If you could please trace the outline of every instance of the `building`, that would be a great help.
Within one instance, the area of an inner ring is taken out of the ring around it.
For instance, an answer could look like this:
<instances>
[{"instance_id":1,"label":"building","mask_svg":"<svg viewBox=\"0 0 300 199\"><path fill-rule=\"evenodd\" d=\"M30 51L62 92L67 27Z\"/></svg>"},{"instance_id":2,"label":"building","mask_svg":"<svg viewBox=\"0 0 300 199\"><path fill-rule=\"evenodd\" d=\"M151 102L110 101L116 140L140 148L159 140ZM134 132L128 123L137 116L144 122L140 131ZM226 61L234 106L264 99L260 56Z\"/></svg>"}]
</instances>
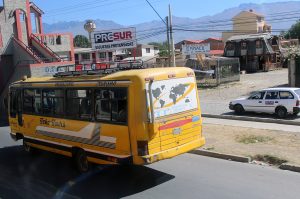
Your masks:
<instances>
[{"instance_id":1,"label":"building","mask_svg":"<svg viewBox=\"0 0 300 199\"><path fill-rule=\"evenodd\" d=\"M188 44L199 44L204 40L190 40L186 39L188 40L183 40L175 44L175 50L182 52L182 46Z\"/></svg>"},{"instance_id":2,"label":"building","mask_svg":"<svg viewBox=\"0 0 300 199\"><path fill-rule=\"evenodd\" d=\"M125 61L121 63L126 63L126 61L131 61L137 59L142 60L145 64L150 60L155 60L154 58L158 55L159 51L155 46L151 45L138 44L136 48L134 49L123 49L112 51L106 52L102 51L98 51L94 49L90 48L75 48L74 53L75 51L75 64L78 65L83 65L87 66L92 65L97 68L104 68L112 66L110 65L115 65L115 63L120 62L123 60ZM153 64L152 61L151 64Z\"/></svg>"},{"instance_id":3,"label":"building","mask_svg":"<svg viewBox=\"0 0 300 199\"><path fill-rule=\"evenodd\" d=\"M243 11L241 12L237 15L232 18L233 27L232 31L223 32L222 34L223 42L225 43L229 37L236 35L250 34L267 33L271 33L271 26L266 23L264 15L255 12L252 10L248 10L250 11Z\"/></svg>"},{"instance_id":4,"label":"building","mask_svg":"<svg viewBox=\"0 0 300 199\"><path fill-rule=\"evenodd\" d=\"M159 51L157 47L153 45L139 44L138 43L136 50L136 57L153 57L158 55ZM134 55L134 51L132 54Z\"/></svg>"},{"instance_id":5,"label":"building","mask_svg":"<svg viewBox=\"0 0 300 199\"><path fill-rule=\"evenodd\" d=\"M279 67L282 67L283 56L281 52L280 39L279 37L271 35L270 33L264 33L260 34L240 35L231 36L227 41L225 46L224 55L226 57L238 57L240 60L241 70L244 70L248 72L265 71L272 70Z\"/></svg>"},{"instance_id":6,"label":"building","mask_svg":"<svg viewBox=\"0 0 300 199\"><path fill-rule=\"evenodd\" d=\"M3 6L0 7L0 102L2 103L3 99L7 92L8 83L21 79L25 75L29 77L34 76L48 76L53 74L56 70L56 66L67 65L74 65L73 37L71 33L57 33L45 34L43 28L42 19L43 11L36 5L28 0L3 0ZM5 106L1 104L0 109ZM3 114L4 111L0 110Z\"/></svg>"}]
</instances>

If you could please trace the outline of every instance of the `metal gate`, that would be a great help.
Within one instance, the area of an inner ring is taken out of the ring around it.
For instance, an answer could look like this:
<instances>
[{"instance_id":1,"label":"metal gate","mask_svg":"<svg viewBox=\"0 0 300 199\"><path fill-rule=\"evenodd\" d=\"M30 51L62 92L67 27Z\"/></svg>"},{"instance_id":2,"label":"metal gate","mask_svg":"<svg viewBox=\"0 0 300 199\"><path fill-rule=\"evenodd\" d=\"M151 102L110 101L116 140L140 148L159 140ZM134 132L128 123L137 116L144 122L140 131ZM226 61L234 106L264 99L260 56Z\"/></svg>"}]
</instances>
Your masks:
<instances>
[{"instance_id":1,"label":"metal gate","mask_svg":"<svg viewBox=\"0 0 300 199\"><path fill-rule=\"evenodd\" d=\"M295 87L300 87L300 56L296 56L295 59Z\"/></svg>"}]
</instances>

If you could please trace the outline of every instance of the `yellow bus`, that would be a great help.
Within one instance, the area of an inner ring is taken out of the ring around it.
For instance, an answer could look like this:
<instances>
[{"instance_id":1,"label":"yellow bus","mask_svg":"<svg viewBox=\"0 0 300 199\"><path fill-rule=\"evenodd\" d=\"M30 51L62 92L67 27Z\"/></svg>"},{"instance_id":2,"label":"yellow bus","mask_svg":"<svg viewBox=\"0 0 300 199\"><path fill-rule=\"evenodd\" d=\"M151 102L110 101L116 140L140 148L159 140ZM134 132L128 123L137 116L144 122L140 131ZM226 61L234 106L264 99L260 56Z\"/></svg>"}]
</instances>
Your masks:
<instances>
[{"instance_id":1,"label":"yellow bus","mask_svg":"<svg viewBox=\"0 0 300 199\"><path fill-rule=\"evenodd\" d=\"M24 149L28 152L38 149L49 151L74 158L76 164L79 170L85 173L89 168L89 163L108 164L133 164L142 165L173 157L199 147L205 144L205 140L202 134L202 122L200 105L194 73L191 69L182 67L174 68L159 68L130 70L117 72L104 76L97 75L63 76L36 78L28 78L11 84L9 90L9 121L11 129L11 137L16 140L23 139Z\"/></svg>"}]
</instances>

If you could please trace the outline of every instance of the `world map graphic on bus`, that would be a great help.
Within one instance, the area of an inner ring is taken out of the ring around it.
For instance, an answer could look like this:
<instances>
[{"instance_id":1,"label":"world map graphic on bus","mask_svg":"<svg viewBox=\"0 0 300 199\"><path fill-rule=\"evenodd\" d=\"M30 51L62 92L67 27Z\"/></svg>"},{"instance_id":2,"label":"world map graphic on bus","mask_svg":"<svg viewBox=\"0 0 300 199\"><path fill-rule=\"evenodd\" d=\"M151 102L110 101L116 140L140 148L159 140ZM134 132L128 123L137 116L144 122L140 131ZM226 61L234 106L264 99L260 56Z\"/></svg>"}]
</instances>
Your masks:
<instances>
[{"instance_id":1,"label":"world map graphic on bus","mask_svg":"<svg viewBox=\"0 0 300 199\"><path fill-rule=\"evenodd\" d=\"M172 98L173 104L176 104L177 99L179 96L183 96L187 88L188 86L189 88L189 84L179 84L178 86L172 87L170 91L168 91L168 95L171 100ZM153 97L158 100L161 94L164 90L166 86L164 85L162 85L161 88L157 88L154 90L152 90ZM159 102L161 106L162 109L166 103L163 99L159 99ZM185 102L189 102L188 98Z\"/></svg>"},{"instance_id":2,"label":"world map graphic on bus","mask_svg":"<svg viewBox=\"0 0 300 199\"><path fill-rule=\"evenodd\" d=\"M154 112L155 117L160 117L181 112L197 108L197 102L195 86L193 78L182 78L178 79L173 79L153 82L151 89Z\"/></svg>"}]
</instances>

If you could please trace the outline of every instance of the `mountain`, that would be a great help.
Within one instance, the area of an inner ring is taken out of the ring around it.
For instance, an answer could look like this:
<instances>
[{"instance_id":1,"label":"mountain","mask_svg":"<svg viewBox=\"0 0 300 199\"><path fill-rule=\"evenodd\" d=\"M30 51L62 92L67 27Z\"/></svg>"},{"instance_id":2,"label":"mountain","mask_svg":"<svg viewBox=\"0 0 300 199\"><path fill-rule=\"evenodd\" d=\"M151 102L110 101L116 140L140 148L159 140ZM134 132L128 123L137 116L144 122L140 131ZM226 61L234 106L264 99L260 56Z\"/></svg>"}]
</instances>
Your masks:
<instances>
[{"instance_id":1,"label":"mountain","mask_svg":"<svg viewBox=\"0 0 300 199\"><path fill-rule=\"evenodd\" d=\"M174 32L175 43L185 39L204 39L210 37L221 37L221 30L230 30L232 29L231 25L224 27L226 26L219 26L224 23L231 24L231 18L242 11L251 9L266 16L267 23L272 25L272 30L277 30L274 34L279 34L278 30L286 30L290 28L297 20L297 18L300 19L299 13L300 7L300 1L289 1L285 2L266 3L258 4L250 3L246 4L242 4L237 7L227 9L220 13L209 16L204 16L194 19L186 17L179 17L173 16ZM161 21L153 20L154 21L131 25L130 27L136 27L137 33L137 38L139 43L147 43L153 41L158 41L160 42L166 40L166 34L162 32L159 36L154 34L165 29L165 25ZM52 24L44 24L44 29L46 33L57 32L71 32L75 35L80 34L88 35L87 34L83 27L85 21L72 21L68 22L60 22ZM110 21L95 19L97 30L107 30L125 27L123 25ZM192 31L180 31L175 29L199 29L204 30L199 32ZM216 31L204 31L210 29L218 30ZM282 20L283 17L287 20Z\"/></svg>"}]
</instances>

